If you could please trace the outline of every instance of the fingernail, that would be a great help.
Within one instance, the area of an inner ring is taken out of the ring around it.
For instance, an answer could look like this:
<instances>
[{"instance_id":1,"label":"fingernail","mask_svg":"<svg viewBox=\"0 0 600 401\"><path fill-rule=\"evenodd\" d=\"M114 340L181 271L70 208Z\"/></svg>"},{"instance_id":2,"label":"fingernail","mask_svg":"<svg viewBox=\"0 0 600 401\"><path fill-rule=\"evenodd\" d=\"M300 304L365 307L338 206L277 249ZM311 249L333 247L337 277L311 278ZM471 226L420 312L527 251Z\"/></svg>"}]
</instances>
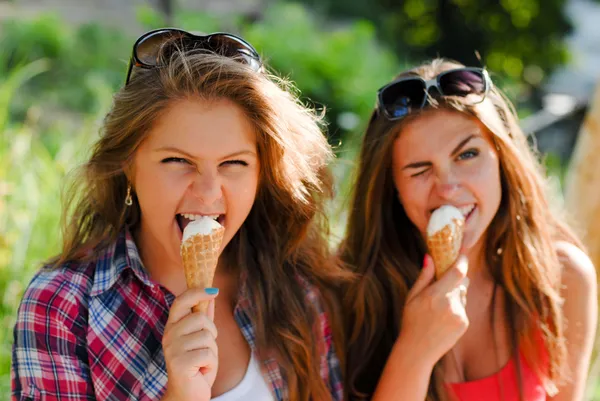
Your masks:
<instances>
[{"instance_id":1,"label":"fingernail","mask_svg":"<svg viewBox=\"0 0 600 401\"><path fill-rule=\"evenodd\" d=\"M210 288L205 288L205 292L210 295L217 295L219 293L219 289L218 288L208 287Z\"/></svg>"},{"instance_id":2,"label":"fingernail","mask_svg":"<svg viewBox=\"0 0 600 401\"><path fill-rule=\"evenodd\" d=\"M427 268L429 265L429 259L428 254L425 254L423 261L422 266L423 269Z\"/></svg>"}]
</instances>

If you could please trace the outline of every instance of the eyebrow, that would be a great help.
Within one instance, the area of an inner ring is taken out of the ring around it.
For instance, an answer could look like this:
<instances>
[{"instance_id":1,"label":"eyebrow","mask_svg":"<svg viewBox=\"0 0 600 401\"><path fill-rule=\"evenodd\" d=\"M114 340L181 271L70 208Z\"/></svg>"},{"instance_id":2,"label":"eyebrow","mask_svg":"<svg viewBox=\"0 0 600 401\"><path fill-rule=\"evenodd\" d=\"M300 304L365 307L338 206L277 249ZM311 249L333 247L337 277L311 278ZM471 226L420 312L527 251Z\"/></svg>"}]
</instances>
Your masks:
<instances>
[{"instance_id":1,"label":"eyebrow","mask_svg":"<svg viewBox=\"0 0 600 401\"><path fill-rule=\"evenodd\" d=\"M465 145L474 138L480 136L477 134L472 134L466 138L459 143L452 152L451 155L453 156L460 152Z\"/></svg>"},{"instance_id":2,"label":"eyebrow","mask_svg":"<svg viewBox=\"0 0 600 401\"><path fill-rule=\"evenodd\" d=\"M471 134L466 138L461 141L454 149L451 153L451 157L455 155L462 150L462 149L468 142L477 137L479 137L479 134ZM432 163L427 161L421 161L423 162L418 162L407 164L409 165L404 166L402 170L420 168L424 167L428 167L432 165Z\"/></svg>"},{"instance_id":3,"label":"eyebrow","mask_svg":"<svg viewBox=\"0 0 600 401\"><path fill-rule=\"evenodd\" d=\"M175 147L169 146L161 147L155 150L155 152L174 152L179 153L191 159L196 159L195 156L181 149ZM226 159L243 155L252 156L256 157L257 155L255 151L249 150L242 150L225 156L220 159Z\"/></svg>"}]
</instances>

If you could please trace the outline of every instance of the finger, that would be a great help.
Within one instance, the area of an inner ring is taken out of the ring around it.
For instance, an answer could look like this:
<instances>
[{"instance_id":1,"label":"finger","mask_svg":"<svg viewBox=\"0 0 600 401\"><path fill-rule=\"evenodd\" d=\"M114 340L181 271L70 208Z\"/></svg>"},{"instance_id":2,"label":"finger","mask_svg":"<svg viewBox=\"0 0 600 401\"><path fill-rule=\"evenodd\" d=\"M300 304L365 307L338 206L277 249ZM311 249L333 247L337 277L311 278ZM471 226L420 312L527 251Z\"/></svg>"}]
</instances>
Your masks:
<instances>
[{"instance_id":1,"label":"finger","mask_svg":"<svg viewBox=\"0 0 600 401\"><path fill-rule=\"evenodd\" d=\"M214 319L216 302L214 299L209 302L208 313L208 318L211 320L209 321L214 321Z\"/></svg>"},{"instance_id":2,"label":"finger","mask_svg":"<svg viewBox=\"0 0 600 401\"><path fill-rule=\"evenodd\" d=\"M218 347L214 336L208 331L204 330L202 331L193 333L183 337L181 340L183 344L183 350L187 352L206 348L212 350L214 354L218 356Z\"/></svg>"},{"instance_id":3,"label":"finger","mask_svg":"<svg viewBox=\"0 0 600 401\"><path fill-rule=\"evenodd\" d=\"M460 255L457 260L442 276L439 280L431 286L432 290L436 292L445 293L449 292L458 286L466 277L468 269L468 260L464 255Z\"/></svg>"},{"instance_id":4,"label":"finger","mask_svg":"<svg viewBox=\"0 0 600 401\"><path fill-rule=\"evenodd\" d=\"M208 348L191 351L185 354L182 362L189 366L193 366L197 370L204 374L209 371L217 368L218 364L218 356L212 350Z\"/></svg>"},{"instance_id":5,"label":"finger","mask_svg":"<svg viewBox=\"0 0 600 401\"><path fill-rule=\"evenodd\" d=\"M169 327L168 334L171 338L177 339L187 335L205 330L209 331L213 337L217 337L218 333L217 329L213 321L206 315L200 312L196 312L188 315L183 318L178 322Z\"/></svg>"},{"instance_id":6,"label":"finger","mask_svg":"<svg viewBox=\"0 0 600 401\"><path fill-rule=\"evenodd\" d=\"M209 301L215 298L219 294L209 294L202 288L190 288L177 297L173 303L169 312L169 317L167 323L167 325L175 323L191 313L191 308L199 303L203 301Z\"/></svg>"},{"instance_id":7,"label":"finger","mask_svg":"<svg viewBox=\"0 0 600 401\"><path fill-rule=\"evenodd\" d=\"M172 359L169 365L173 374L179 373L190 370L195 373L199 371L204 374L206 372L217 368L218 364L218 356L209 348L205 348L201 349L195 350L180 354Z\"/></svg>"},{"instance_id":8,"label":"finger","mask_svg":"<svg viewBox=\"0 0 600 401\"><path fill-rule=\"evenodd\" d=\"M417 279L409 292L407 296L407 300L411 299L417 295L430 285L433 280L435 275L435 271L431 257L429 255L425 255L423 266L419 275Z\"/></svg>"},{"instance_id":9,"label":"finger","mask_svg":"<svg viewBox=\"0 0 600 401\"><path fill-rule=\"evenodd\" d=\"M466 290L465 285L461 284L456 288L445 295L448 299L451 307L454 313L461 315L466 315L466 307L467 303Z\"/></svg>"},{"instance_id":10,"label":"finger","mask_svg":"<svg viewBox=\"0 0 600 401\"><path fill-rule=\"evenodd\" d=\"M211 371L217 369L218 365L218 356L209 349L204 349L193 352L198 352L198 362L199 370L202 375L205 375Z\"/></svg>"},{"instance_id":11,"label":"finger","mask_svg":"<svg viewBox=\"0 0 600 401\"><path fill-rule=\"evenodd\" d=\"M464 278L461 282L461 284L466 288L464 289L468 290L470 284L470 280L469 277L464 277Z\"/></svg>"}]
</instances>

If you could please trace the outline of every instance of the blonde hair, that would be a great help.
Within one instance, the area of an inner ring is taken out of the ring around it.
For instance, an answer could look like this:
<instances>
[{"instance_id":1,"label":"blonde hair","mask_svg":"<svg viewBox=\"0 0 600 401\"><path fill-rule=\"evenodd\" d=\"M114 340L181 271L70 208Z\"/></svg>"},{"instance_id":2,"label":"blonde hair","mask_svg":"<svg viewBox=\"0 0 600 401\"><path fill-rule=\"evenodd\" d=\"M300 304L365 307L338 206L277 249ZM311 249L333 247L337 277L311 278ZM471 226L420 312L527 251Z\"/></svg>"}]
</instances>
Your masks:
<instances>
[{"instance_id":1,"label":"blonde hair","mask_svg":"<svg viewBox=\"0 0 600 401\"><path fill-rule=\"evenodd\" d=\"M519 125L514 111L508 99L494 86L483 102L475 105L468 104L461 97L438 97L431 100L431 107L440 107L465 113L478 119L488 128L498 153L501 175L502 197L499 209L486 232L486 260L494 280L507 294L507 308L515 347L521 346L528 361L532 363L550 394L555 390L555 384L565 378L566 361L560 293L561 269L555 246L555 241L564 240L581 247L581 243L549 205L543 170ZM429 109L414 112L400 121L389 121L376 110L372 116L363 141L357 177L346 234L340 249L343 261L362 278L346 289L343 306L348 315L348 385L355 395L372 393L385 361L400 330L402 315L407 293L416 280L427 248L419 232L409 219L395 194L391 170L391 145L404 126ZM444 71L465 66L459 63L442 59L436 59L397 76L418 76L428 80ZM445 398L439 364L434 370L427 399L433 401ZM541 334L549 363L547 372L535 340L536 332Z\"/></svg>"},{"instance_id":2,"label":"blonde hair","mask_svg":"<svg viewBox=\"0 0 600 401\"><path fill-rule=\"evenodd\" d=\"M133 156L154 123L171 102L188 98L206 100L229 99L241 108L257 133L257 148L261 166L259 187L253 207L248 217L224 251L223 257L243 275L253 309L251 318L256 327L257 344L260 354L274 352L283 367L289 387L291 400L332 399L327 384L320 378L323 338L315 338L314 328L322 324L315 305L306 304L306 295L299 277L315 285L324 300L336 341L341 341L341 324L337 323L336 305L330 291L335 283L347 276L329 253L327 238L328 230L323 204L331 195L331 177L326 167L333 155L320 126L321 117L299 102L291 85L263 71L258 72L238 61L210 53L195 51L178 51L168 57L163 57L162 68L136 70L129 84L116 93L112 107L105 119L101 137L94 147L91 157L69 189L63 222L64 242L62 253L54 260L54 265L90 257L90 251L104 248L111 244L123 229L138 230L141 210L134 195L132 206L126 208L125 203L128 181L126 174ZM339 344L336 351L341 352L343 347Z\"/></svg>"}]
</instances>

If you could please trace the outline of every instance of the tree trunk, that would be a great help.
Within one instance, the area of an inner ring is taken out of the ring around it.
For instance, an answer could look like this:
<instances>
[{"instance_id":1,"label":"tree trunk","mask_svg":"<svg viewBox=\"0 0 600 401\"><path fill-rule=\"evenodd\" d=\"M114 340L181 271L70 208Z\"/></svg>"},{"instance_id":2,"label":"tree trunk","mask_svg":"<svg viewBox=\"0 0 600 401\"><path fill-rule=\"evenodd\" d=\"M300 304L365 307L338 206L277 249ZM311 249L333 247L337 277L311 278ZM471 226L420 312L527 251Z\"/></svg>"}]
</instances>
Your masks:
<instances>
[{"instance_id":1,"label":"tree trunk","mask_svg":"<svg viewBox=\"0 0 600 401\"><path fill-rule=\"evenodd\" d=\"M565 201L568 213L574 220L574 227L582 237L582 239L588 250L589 255L596 268L600 268L600 133L600 83L599 83L579 133L566 178L566 186Z\"/></svg>"},{"instance_id":2,"label":"tree trunk","mask_svg":"<svg viewBox=\"0 0 600 401\"><path fill-rule=\"evenodd\" d=\"M158 0L158 6L160 11L163 15L165 19L166 24L170 26L173 24L173 10L174 6L173 4L174 0Z\"/></svg>"}]
</instances>

